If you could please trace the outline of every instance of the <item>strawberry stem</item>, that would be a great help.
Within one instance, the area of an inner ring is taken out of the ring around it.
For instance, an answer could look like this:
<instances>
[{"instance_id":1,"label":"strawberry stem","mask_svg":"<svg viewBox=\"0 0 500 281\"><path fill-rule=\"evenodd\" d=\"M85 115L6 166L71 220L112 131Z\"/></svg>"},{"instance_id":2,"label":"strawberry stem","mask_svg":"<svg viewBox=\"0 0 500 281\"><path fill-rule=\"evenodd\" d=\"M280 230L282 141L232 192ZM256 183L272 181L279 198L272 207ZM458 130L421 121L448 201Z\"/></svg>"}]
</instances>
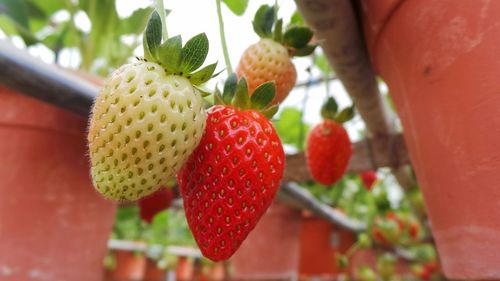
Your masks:
<instances>
[{"instance_id":1,"label":"strawberry stem","mask_svg":"<svg viewBox=\"0 0 500 281\"><path fill-rule=\"evenodd\" d=\"M219 28L219 32L222 48L228 76L232 74L233 72L228 51L226 39L225 34L224 26L221 8L221 0L216 0L217 13L218 17Z\"/></svg>"},{"instance_id":2,"label":"strawberry stem","mask_svg":"<svg viewBox=\"0 0 500 281\"><path fill-rule=\"evenodd\" d=\"M163 40L167 40L168 38L168 33L166 23L166 12L164 8L164 5L163 0L157 0L155 1L156 5L156 9L160 17L162 24L162 28Z\"/></svg>"}]
</instances>

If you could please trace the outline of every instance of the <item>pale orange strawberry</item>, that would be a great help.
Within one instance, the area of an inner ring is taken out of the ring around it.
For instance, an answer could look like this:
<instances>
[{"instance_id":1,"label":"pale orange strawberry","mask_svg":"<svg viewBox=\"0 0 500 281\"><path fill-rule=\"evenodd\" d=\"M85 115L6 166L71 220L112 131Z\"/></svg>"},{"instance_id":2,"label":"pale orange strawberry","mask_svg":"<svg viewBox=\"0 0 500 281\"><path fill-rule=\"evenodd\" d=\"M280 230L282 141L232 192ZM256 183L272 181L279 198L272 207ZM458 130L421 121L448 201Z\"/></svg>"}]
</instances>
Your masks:
<instances>
[{"instance_id":1,"label":"pale orange strawberry","mask_svg":"<svg viewBox=\"0 0 500 281\"><path fill-rule=\"evenodd\" d=\"M264 38L249 47L243 54L241 58L236 72L239 77L246 77L250 93L253 93L256 87L268 81L274 81L276 85L276 95L273 104L281 103L288 95L295 85L297 76L296 70L287 49L282 45L271 39Z\"/></svg>"},{"instance_id":2,"label":"pale orange strawberry","mask_svg":"<svg viewBox=\"0 0 500 281\"><path fill-rule=\"evenodd\" d=\"M282 102L288 95L295 85L297 76L296 70L291 58L294 56L307 56L314 52L316 45L309 44L314 32L306 27L300 26L290 26L283 32L283 23L282 19L276 19L276 8L273 6L264 5L260 7L255 16L253 22L254 30L262 39L246 49L243 54L236 70L238 77L245 77L249 87L249 94L252 95L256 87L263 83L273 81L276 86L276 94L272 104L277 104Z\"/></svg>"}]
</instances>

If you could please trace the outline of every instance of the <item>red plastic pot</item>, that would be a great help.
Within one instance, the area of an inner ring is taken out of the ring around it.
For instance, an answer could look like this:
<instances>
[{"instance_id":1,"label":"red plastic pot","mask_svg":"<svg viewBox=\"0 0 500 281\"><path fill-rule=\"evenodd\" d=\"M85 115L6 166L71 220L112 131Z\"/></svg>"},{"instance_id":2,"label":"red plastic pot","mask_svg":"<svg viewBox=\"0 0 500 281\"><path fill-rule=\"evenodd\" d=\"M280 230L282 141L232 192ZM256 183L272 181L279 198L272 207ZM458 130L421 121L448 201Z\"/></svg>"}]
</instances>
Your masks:
<instances>
[{"instance_id":1,"label":"red plastic pot","mask_svg":"<svg viewBox=\"0 0 500 281\"><path fill-rule=\"evenodd\" d=\"M76 281L100 280L103 259L107 251L107 241L114 218L115 204L102 199L93 189L89 175L86 144L86 119L17 93L0 86L0 154L2 158L0 165L0 280L21 281L27 280Z\"/></svg>"},{"instance_id":2,"label":"red plastic pot","mask_svg":"<svg viewBox=\"0 0 500 281\"><path fill-rule=\"evenodd\" d=\"M194 269L193 262L190 258L182 256L179 256L177 262L175 273L176 280L184 281L188 281L193 280L194 274Z\"/></svg>"},{"instance_id":3,"label":"red plastic pot","mask_svg":"<svg viewBox=\"0 0 500 281\"><path fill-rule=\"evenodd\" d=\"M113 253L115 260L116 265L114 269L110 272L109 277L109 281L143 281L146 270L146 257L142 254L137 254L131 251L119 250L115 250Z\"/></svg>"},{"instance_id":4,"label":"red plastic pot","mask_svg":"<svg viewBox=\"0 0 500 281\"><path fill-rule=\"evenodd\" d=\"M156 261L152 259L147 258L146 261L146 266L143 281L165 281L166 279L167 273L165 269L161 268L159 268Z\"/></svg>"},{"instance_id":5,"label":"red plastic pot","mask_svg":"<svg viewBox=\"0 0 500 281\"><path fill-rule=\"evenodd\" d=\"M343 269L337 267L336 262L336 255L345 253L352 246L356 239L354 234L349 231L340 229L334 226L329 222L322 219L308 215L303 218L300 236L300 275L304 277L316 277L321 276L325 280L334 280L338 274L342 273Z\"/></svg>"},{"instance_id":6,"label":"red plastic pot","mask_svg":"<svg viewBox=\"0 0 500 281\"><path fill-rule=\"evenodd\" d=\"M500 151L496 147L500 139L500 97L499 86L500 62L497 58L500 53L500 1L410 0L363 0L362 5L365 31L370 53L376 69L387 83L403 125L406 142L424 197L445 274L450 278L465 279L500 279L500 206L498 202L500 190L497 186L500 180Z\"/></svg>"},{"instance_id":7,"label":"red plastic pot","mask_svg":"<svg viewBox=\"0 0 500 281\"><path fill-rule=\"evenodd\" d=\"M299 265L301 212L285 205L274 202L270 207L266 213L261 219L255 228L249 235L240 248L234 255L231 260L231 264L233 269L233 278L236 280L289 280L297 278Z\"/></svg>"}]
</instances>

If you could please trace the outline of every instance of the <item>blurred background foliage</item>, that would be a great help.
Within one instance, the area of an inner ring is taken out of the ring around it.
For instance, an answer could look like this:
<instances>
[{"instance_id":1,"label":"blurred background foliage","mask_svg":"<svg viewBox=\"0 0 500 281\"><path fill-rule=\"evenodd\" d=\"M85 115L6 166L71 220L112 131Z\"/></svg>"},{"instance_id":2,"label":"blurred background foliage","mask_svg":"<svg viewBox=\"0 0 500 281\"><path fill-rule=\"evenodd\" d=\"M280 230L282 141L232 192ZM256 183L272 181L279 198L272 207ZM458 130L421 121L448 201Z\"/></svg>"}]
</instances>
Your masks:
<instances>
[{"instance_id":1,"label":"blurred background foliage","mask_svg":"<svg viewBox=\"0 0 500 281\"><path fill-rule=\"evenodd\" d=\"M125 18L120 18L117 12L115 0L81 0L77 1L67 0L0 0L0 29L9 36L19 35L27 46L41 44L53 51L55 55L55 63L59 62L60 53L65 48L73 48L78 52L81 58L79 68L98 75L105 76L122 64L133 55L133 51L140 43L140 35L144 29L152 8L143 8L135 10L131 15ZM88 23L88 26L77 25L75 20L78 16Z\"/></svg>"}]
</instances>

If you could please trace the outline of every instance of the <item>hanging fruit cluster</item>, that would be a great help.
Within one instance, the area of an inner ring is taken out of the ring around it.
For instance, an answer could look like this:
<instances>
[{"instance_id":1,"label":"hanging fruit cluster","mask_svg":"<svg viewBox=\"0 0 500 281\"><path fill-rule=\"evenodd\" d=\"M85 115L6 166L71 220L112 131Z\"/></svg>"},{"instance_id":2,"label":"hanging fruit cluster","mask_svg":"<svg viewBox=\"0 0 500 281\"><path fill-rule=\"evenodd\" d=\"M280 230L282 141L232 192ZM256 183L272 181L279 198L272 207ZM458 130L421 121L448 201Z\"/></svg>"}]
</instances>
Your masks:
<instances>
[{"instance_id":1,"label":"hanging fruit cluster","mask_svg":"<svg viewBox=\"0 0 500 281\"><path fill-rule=\"evenodd\" d=\"M292 26L283 31L282 20L276 18L276 8L265 5L258 10L254 22L254 29L263 39L248 49L243 55L236 74L231 74L226 80L222 92L218 89L213 93L215 104L207 110L204 97L211 94L200 87L215 75L216 63L201 68L208 54L209 44L206 34L199 34L183 44L180 36L164 38L161 16L156 11L151 15L144 37L144 58L119 68L108 77L94 104L88 135L92 177L95 188L106 198L114 200L139 201L140 213L143 220L150 222L155 214L168 207L172 200L172 190L164 187L176 176L190 229L203 254L214 261L228 259L239 247L271 204L280 185L284 169L285 157L281 141L269 119L278 111L278 105L295 85L296 71L290 59L293 55L309 55L316 46L308 44L313 34L308 28Z\"/></svg>"}]
</instances>

